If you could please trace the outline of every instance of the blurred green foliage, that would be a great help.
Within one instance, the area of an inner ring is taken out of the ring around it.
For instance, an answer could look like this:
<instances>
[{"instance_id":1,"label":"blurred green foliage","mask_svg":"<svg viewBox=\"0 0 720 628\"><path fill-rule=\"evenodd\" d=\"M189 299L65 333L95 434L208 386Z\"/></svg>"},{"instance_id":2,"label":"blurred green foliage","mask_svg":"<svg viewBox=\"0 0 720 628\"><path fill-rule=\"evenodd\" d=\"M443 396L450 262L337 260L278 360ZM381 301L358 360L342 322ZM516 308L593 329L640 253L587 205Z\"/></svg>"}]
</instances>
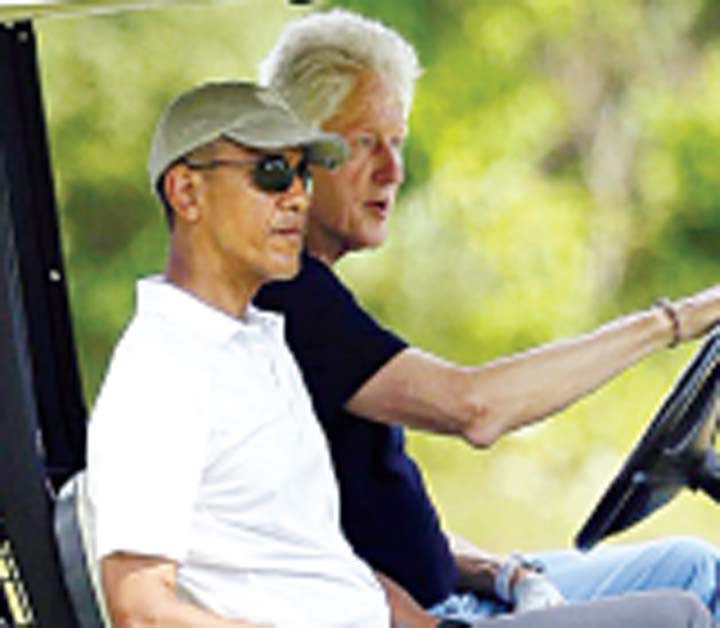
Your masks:
<instances>
[{"instance_id":1,"label":"blurred green foliage","mask_svg":"<svg viewBox=\"0 0 720 628\"><path fill-rule=\"evenodd\" d=\"M589 329L612 317L646 306L659 295L678 296L719 281L720 261L716 245L720 230L720 12L711 0L617 0L611 4L587 0L419 0L411 2L350 0L326 3L356 10L394 26L417 46L425 72L418 85L406 154L407 178L388 242L380 251L350 256L339 269L374 314L418 346L470 365ZM166 238L164 222L147 186L144 166L150 131L160 110L178 91L209 77L254 77L256 65L289 19L306 11L277 0L246 0L238 4L178 8L101 17L40 21L39 28L45 93L75 325L86 397L93 400L112 346L132 310L132 281L140 275L162 271ZM504 439L490 450L479 452L449 438L413 434L410 439L448 527L493 550L566 546L695 347L685 347L655 356L551 421ZM645 539L659 534L694 533L720 544L717 509L707 499L687 494L624 537Z\"/></svg>"}]
</instances>

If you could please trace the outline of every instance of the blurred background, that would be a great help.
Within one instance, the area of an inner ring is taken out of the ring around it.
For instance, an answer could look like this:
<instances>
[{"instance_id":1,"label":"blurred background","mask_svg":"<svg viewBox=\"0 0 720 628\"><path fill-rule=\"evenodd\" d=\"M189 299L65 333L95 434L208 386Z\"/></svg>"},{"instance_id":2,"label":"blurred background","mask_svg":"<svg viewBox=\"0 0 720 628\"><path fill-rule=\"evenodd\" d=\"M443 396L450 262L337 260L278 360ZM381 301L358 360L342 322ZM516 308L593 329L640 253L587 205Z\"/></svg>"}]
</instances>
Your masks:
<instances>
[{"instance_id":1,"label":"blurred background","mask_svg":"<svg viewBox=\"0 0 720 628\"><path fill-rule=\"evenodd\" d=\"M86 400L91 406L113 345L132 311L134 279L163 269L167 233L160 210L150 192L144 169L150 133L163 106L180 91L209 78L255 78L257 65L288 21L310 10L341 6L378 18L398 30L416 46L425 72L418 85L406 155L407 181L392 220L390 241L380 250L348 257L339 268L367 308L417 346L472 365L552 340L584 332L613 317L648 306L660 295L676 297L718 282L720 274L720 5L712 0L502 0L348 0L295 8L280 0L249 0L106 16L37 20L43 85L77 341ZM503 439L490 450L478 451L454 439L412 433L408 437L447 527L491 550L504 551L567 546L698 344L658 354L556 418ZM720 544L720 510L705 497L687 493L618 540L693 533Z\"/></svg>"}]
</instances>

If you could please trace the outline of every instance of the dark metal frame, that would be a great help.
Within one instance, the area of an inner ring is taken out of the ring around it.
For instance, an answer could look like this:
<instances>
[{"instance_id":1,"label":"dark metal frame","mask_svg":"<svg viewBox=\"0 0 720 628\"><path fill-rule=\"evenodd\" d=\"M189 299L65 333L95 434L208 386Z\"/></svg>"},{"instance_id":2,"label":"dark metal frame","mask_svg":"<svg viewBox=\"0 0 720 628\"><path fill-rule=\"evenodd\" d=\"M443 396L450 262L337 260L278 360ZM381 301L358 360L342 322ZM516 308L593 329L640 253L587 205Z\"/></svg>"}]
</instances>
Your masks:
<instances>
[{"instance_id":1,"label":"dark metal frame","mask_svg":"<svg viewBox=\"0 0 720 628\"><path fill-rule=\"evenodd\" d=\"M30 21L0 27L0 400L0 534L7 533L37 625L58 628L74 628L77 624L64 587L51 522L53 489L84 465L86 412L83 402L72 333L38 73L34 32Z\"/></svg>"}]
</instances>

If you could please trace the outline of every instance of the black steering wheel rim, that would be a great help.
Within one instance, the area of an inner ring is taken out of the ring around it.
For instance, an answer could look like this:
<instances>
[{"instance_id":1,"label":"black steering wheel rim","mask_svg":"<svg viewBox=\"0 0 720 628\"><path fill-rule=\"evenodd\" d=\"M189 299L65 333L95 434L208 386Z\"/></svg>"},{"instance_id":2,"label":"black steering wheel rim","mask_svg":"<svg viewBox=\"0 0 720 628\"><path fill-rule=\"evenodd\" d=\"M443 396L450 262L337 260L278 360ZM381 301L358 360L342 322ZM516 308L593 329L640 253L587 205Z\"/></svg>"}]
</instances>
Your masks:
<instances>
[{"instance_id":1,"label":"black steering wheel rim","mask_svg":"<svg viewBox=\"0 0 720 628\"><path fill-rule=\"evenodd\" d=\"M673 499L683 487L705 490L715 501L720 501L720 465L715 454L714 445L720 414L720 330L711 333L676 383L575 538L575 545L582 550L587 550L606 537L624 530L636 524Z\"/></svg>"}]
</instances>

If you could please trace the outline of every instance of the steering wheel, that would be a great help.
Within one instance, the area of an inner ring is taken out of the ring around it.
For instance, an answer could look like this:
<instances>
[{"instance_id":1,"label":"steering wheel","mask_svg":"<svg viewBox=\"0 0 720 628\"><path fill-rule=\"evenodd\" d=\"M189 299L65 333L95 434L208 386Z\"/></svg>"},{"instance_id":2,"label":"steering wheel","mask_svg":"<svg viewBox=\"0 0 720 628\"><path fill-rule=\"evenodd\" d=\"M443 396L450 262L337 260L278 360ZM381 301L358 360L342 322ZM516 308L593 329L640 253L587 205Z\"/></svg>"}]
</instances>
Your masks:
<instances>
[{"instance_id":1,"label":"steering wheel","mask_svg":"<svg viewBox=\"0 0 720 628\"><path fill-rule=\"evenodd\" d=\"M704 491L716 501L720 501L720 463L713 448L720 417L720 329L710 334L681 376L637 443L576 537L575 544L580 550L588 550L605 537L629 528L672 500L683 487Z\"/></svg>"}]
</instances>

